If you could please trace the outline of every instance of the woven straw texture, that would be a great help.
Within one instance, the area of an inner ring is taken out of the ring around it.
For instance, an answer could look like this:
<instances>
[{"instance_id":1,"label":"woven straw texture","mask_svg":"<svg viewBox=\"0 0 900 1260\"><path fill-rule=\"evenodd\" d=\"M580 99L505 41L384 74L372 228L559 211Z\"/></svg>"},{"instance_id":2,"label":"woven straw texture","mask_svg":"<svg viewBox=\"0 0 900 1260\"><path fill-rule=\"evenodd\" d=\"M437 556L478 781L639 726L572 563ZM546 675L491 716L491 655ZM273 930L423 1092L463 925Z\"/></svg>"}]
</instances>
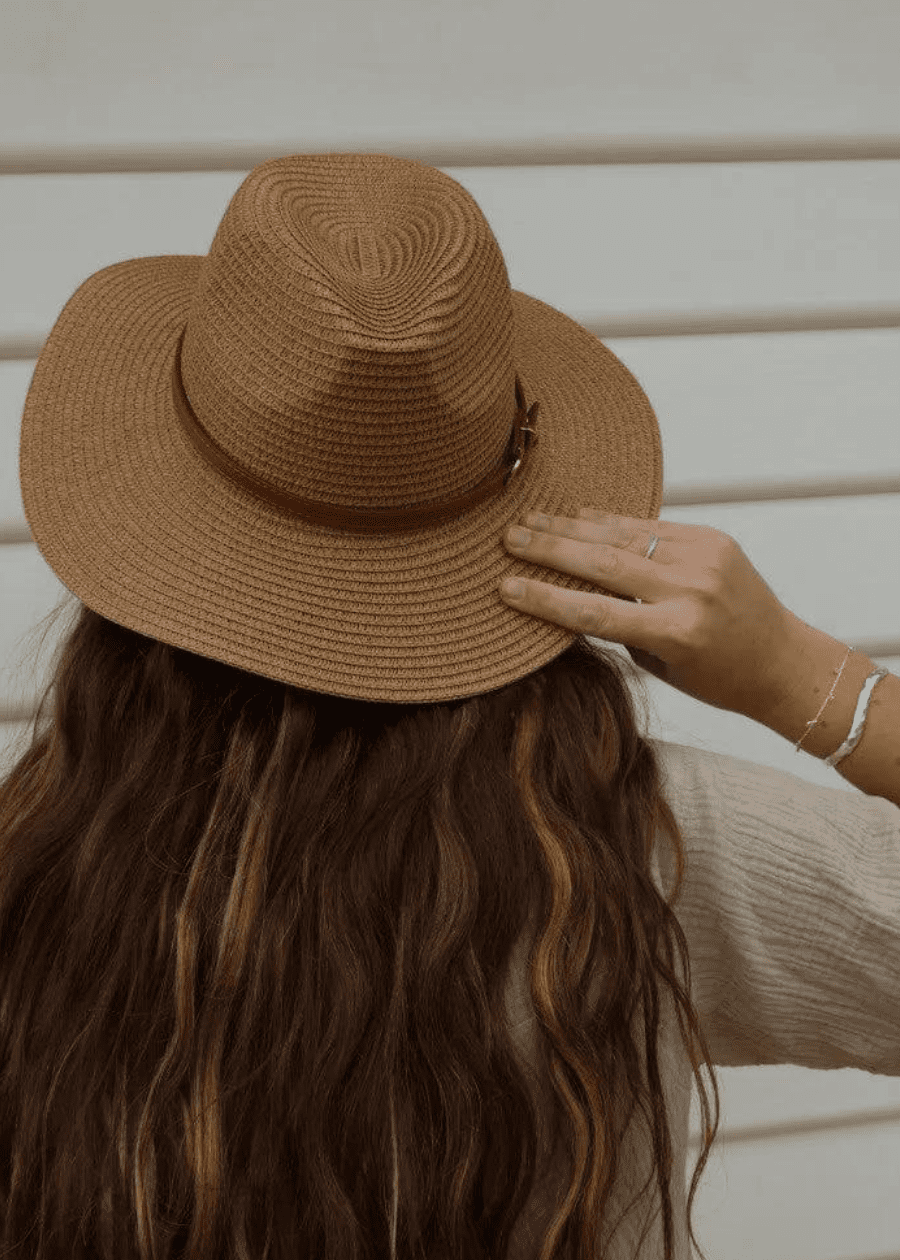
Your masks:
<instances>
[{"instance_id":1,"label":"woven straw texture","mask_svg":"<svg viewBox=\"0 0 900 1260\"><path fill-rule=\"evenodd\" d=\"M584 591L603 588L511 557L503 546L504 531L530 509L573 517L582 505L637 518L658 519L662 498L662 448L656 415L636 378L601 341L558 310L511 287L502 253L478 205L461 185L433 167L381 155L323 154L272 159L253 169L231 199L207 255L128 259L91 275L65 304L40 355L27 396L21 428L20 477L25 514L38 548L61 582L83 602L112 621L168 643L298 687L373 701L436 703L494 690L537 669L567 648L575 635L506 606L497 590L503 577L517 574ZM269 505L210 466L186 438L172 402L171 378L176 346L183 332L182 377L191 404L212 438L250 471L278 488L329 504L381 508L425 504L460 494L482 480L502 456L515 410L514 379L518 373L528 407L539 399L538 439L504 491L441 525L365 535L319 525Z\"/></svg>"}]
</instances>

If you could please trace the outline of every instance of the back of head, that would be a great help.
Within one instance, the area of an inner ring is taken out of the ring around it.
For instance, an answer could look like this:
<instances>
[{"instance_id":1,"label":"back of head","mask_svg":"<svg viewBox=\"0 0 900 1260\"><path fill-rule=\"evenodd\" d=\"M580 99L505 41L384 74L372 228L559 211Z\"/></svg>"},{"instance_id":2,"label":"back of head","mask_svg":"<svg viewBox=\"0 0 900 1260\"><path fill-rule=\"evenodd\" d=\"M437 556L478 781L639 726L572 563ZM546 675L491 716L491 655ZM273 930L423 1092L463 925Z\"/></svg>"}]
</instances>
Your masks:
<instances>
[{"instance_id":1,"label":"back of head","mask_svg":"<svg viewBox=\"0 0 900 1260\"><path fill-rule=\"evenodd\" d=\"M664 1217L667 1260L673 1260L669 1134L655 1050L662 988L667 985L691 1026L682 1030L708 1118L694 1037L713 1068L672 952L676 943L686 972L686 942L671 908L682 879L681 836L663 795L652 745L639 733L627 680L617 656L581 638L541 668L492 692L432 705L378 703L304 690L142 636L83 606L55 664L30 743L0 785L0 1247L41 1260L172 1260L418 1257L504 1258L549 1149L567 1160L567 1184L532 1254L588 1260L616 1228L607 1215L622 1131L636 1107L646 1116ZM540 1109L506 1017L512 949L530 923L528 977L544 1086L554 1100L557 1128L542 1137ZM660 830L675 846L678 877L673 896L664 899L651 879L651 851ZM715 1132L706 1123L707 1141L694 1175L687 1215Z\"/></svg>"}]
</instances>

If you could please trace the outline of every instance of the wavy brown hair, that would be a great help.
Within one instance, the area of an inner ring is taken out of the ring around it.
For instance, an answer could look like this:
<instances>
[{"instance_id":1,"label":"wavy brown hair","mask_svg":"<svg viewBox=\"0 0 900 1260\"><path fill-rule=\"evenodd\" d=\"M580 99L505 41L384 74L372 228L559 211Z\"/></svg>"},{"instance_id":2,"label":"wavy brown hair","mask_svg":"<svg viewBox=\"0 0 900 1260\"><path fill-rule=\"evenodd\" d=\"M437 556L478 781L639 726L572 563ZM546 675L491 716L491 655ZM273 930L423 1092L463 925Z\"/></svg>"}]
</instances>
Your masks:
<instances>
[{"instance_id":1,"label":"wavy brown hair","mask_svg":"<svg viewBox=\"0 0 900 1260\"><path fill-rule=\"evenodd\" d=\"M672 1260L671 1148L657 1055L660 981L669 986L702 1101L705 1141L692 1181L687 1216L720 1119L716 1076L690 999L687 943L671 907L683 882L682 837L661 791L654 749L638 731L623 658L581 637L545 667L491 693L429 705L371 703L304 691L147 638L78 605L81 612L60 644L25 749L0 784L0 1255L38 1260L414 1260L503 1258L536 1176L539 1115L503 1015L506 971L528 907L540 927L528 958L539 1051L572 1175L540 1243L539 1260L593 1260L617 1171L620 1139L636 1107L647 1122L664 1217L665 1260ZM650 852L660 824L675 847L677 882L666 900L651 879ZM711 1129L695 1039L712 1076L717 1120ZM631 1022L641 1002L646 1080ZM601 958L600 998L590 1010L586 995ZM688 987L672 968L676 941Z\"/></svg>"}]
</instances>

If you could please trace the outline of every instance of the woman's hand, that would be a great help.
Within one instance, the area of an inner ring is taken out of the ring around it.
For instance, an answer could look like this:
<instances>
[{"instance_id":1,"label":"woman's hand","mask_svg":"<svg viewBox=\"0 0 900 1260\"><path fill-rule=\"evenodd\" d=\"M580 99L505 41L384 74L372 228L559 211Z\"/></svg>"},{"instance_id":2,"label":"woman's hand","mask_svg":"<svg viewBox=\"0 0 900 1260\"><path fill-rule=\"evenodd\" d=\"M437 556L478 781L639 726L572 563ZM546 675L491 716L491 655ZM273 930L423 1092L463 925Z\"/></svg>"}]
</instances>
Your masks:
<instances>
[{"instance_id":1,"label":"woman's hand","mask_svg":"<svg viewBox=\"0 0 900 1260\"><path fill-rule=\"evenodd\" d=\"M513 600L500 588L501 597L514 608L579 633L623 644L638 664L675 688L707 704L764 721L780 702L796 649L798 620L778 599L731 536L710 527L608 515L583 507L576 518L525 516L532 537L523 547L515 547L505 538L507 549L518 558L593 582L614 596L564 589L544 581L526 579L523 597ZM650 560L644 558L653 532L660 538Z\"/></svg>"}]
</instances>

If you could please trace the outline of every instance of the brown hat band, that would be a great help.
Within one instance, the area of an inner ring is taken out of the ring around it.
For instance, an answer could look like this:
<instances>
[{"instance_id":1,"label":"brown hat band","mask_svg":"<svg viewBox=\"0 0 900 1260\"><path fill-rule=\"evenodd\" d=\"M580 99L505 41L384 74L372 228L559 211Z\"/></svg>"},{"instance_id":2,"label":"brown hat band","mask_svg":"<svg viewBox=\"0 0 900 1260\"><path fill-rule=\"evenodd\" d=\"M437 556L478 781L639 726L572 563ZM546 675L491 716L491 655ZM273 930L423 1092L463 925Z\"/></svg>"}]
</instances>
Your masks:
<instances>
[{"instance_id":1,"label":"brown hat band","mask_svg":"<svg viewBox=\"0 0 900 1260\"><path fill-rule=\"evenodd\" d=\"M185 392L181 372L182 332L177 344L171 379L175 410L184 431L204 461L237 484L277 508L312 523L357 532L392 532L434 525L458 516L492 495L502 491L521 465L527 452L538 440L533 427L536 423L540 404L536 402L526 409L524 394L517 374L515 380L517 410L508 444L498 465L473 488L456 498L429 505L398 509L353 509L315 501L275 488L242 467L209 436L194 412Z\"/></svg>"}]
</instances>

